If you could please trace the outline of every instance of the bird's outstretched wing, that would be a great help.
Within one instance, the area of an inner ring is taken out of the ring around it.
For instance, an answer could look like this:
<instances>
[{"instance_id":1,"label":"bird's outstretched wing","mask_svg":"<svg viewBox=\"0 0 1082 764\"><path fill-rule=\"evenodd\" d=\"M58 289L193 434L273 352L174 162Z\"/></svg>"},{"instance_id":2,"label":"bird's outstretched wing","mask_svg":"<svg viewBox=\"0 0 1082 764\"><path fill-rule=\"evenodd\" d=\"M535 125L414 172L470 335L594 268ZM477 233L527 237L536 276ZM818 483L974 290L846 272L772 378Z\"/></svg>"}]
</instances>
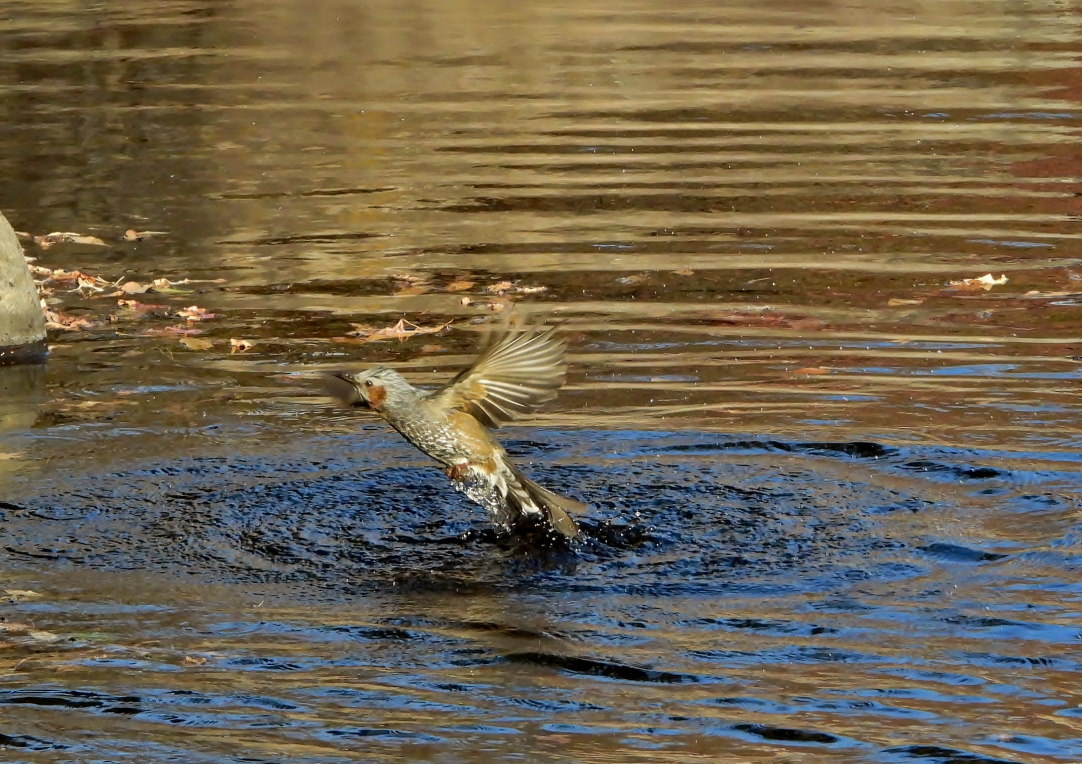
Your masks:
<instances>
[{"instance_id":1,"label":"bird's outstretched wing","mask_svg":"<svg viewBox=\"0 0 1082 764\"><path fill-rule=\"evenodd\" d=\"M431 393L430 399L435 405L467 411L489 428L496 428L505 422L532 411L555 397L566 376L565 343L555 337L556 327L545 330L517 330L506 328L494 336L474 363L443 387Z\"/></svg>"}]
</instances>

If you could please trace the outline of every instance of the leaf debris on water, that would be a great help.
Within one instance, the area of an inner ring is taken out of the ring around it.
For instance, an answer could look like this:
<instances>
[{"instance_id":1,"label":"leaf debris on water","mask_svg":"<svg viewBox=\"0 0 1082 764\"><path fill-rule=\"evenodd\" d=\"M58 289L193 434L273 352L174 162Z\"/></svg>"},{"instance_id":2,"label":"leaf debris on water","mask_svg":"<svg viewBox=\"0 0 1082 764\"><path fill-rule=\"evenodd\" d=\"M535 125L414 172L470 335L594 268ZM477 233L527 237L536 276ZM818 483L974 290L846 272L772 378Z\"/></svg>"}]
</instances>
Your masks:
<instances>
[{"instance_id":1,"label":"leaf debris on water","mask_svg":"<svg viewBox=\"0 0 1082 764\"><path fill-rule=\"evenodd\" d=\"M46 250L59 243L67 243L84 244L98 246L107 246L106 242L98 237L71 232L53 232L45 235L34 236L33 240L41 249Z\"/></svg>"},{"instance_id":2,"label":"leaf debris on water","mask_svg":"<svg viewBox=\"0 0 1082 764\"><path fill-rule=\"evenodd\" d=\"M991 273L986 274L976 278L967 278L948 282L948 288L953 291L968 291L989 290L993 287L1003 285L1007 283L1008 279L1004 273L997 278Z\"/></svg>"},{"instance_id":3,"label":"leaf debris on water","mask_svg":"<svg viewBox=\"0 0 1082 764\"><path fill-rule=\"evenodd\" d=\"M217 314L212 313L206 309L196 305L192 305L175 311L175 315L185 319L189 322L194 322L216 318Z\"/></svg>"},{"instance_id":4,"label":"leaf debris on water","mask_svg":"<svg viewBox=\"0 0 1082 764\"><path fill-rule=\"evenodd\" d=\"M5 596L17 600L35 599L44 596L40 593L32 590L12 589L3 589Z\"/></svg>"},{"instance_id":5,"label":"leaf debris on water","mask_svg":"<svg viewBox=\"0 0 1082 764\"><path fill-rule=\"evenodd\" d=\"M120 285L119 292L125 294L141 294L146 292L152 288L152 285L142 283L134 281L127 281Z\"/></svg>"},{"instance_id":6,"label":"leaf debris on water","mask_svg":"<svg viewBox=\"0 0 1082 764\"><path fill-rule=\"evenodd\" d=\"M117 305L122 309L142 314L159 313L165 316L169 309L167 305L142 303L134 299L117 299Z\"/></svg>"},{"instance_id":7,"label":"leaf debris on water","mask_svg":"<svg viewBox=\"0 0 1082 764\"><path fill-rule=\"evenodd\" d=\"M140 241L149 237L167 235L168 232L162 231L137 231L133 229L129 229L124 232L123 239L126 241Z\"/></svg>"},{"instance_id":8,"label":"leaf debris on water","mask_svg":"<svg viewBox=\"0 0 1082 764\"><path fill-rule=\"evenodd\" d=\"M347 333L347 338L354 338L354 341L370 342L391 339L404 340L412 336L424 334L434 334L442 331L451 325L451 320L439 325L423 326L414 323L402 318L392 326L386 327L375 327L371 325L359 323L352 323L353 330Z\"/></svg>"},{"instance_id":9,"label":"leaf debris on water","mask_svg":"<svg viewBox=\"0 0 1082 764\"><path fill-rule=\"evenodd\" d=\"M0 648L11 646L15 643L8 640L19 637L21 642L55 642L61 639L60 635L47 631L35 628L32 624L13 622L0 622Z\"/></svg>"},{"instance_id":10,"label":"leaf debris on water","mask_svg":"<svg viewBox=\"0 0 1082 764\"><path fill-rule=\"evenodd\" d=\"M548 287L544 286L538 286L522 285L512 281L504 280L490 285L484 289L485 292L501 296L508 294L536 294L548 291Z\"/></svg>"},{"instance_id":11,"label":"leaf debris on water","mask_svg":"<svg viewBox=\"0 0 1082 764\"><path fill-rule=\"evenodd\" d=\"M180 343L189 349L199 351L212 349L214 343L209 339L191 336L184 336L179 339Z\"/></svg>"},{"instance_id":12,"label":"leaf debris on water","mask_svg":"<svg viewBox=\"0 0 1082 764\"><path fill-rule=\"evenodd\" d=\"M43 299L42 306L45 318L45 325L47 329L63 331L77 331L92 328L98 326L101 322L96 322L86 318L63 313L48 306Z\"/></svg>"},{"instance_id":13,"label":"leaf debris on water","mask_svg":"<svg viewBox=\"0 0 1082 764\"><path fill-rule=\"evenodd\" d=\"M164 318L175 315L191 323L219 317L206 309L195 305L177 309L167 305L147 304L126 297L151 293L177 293L186 291L182 286L194 283L223 283L224 279L172 279L161 277L146 281L118 279L113 281L77 269L51 268L37 263L37 258L26 256L26 261L39 295L47 330L70 332L88 330L125 318L150 316ZM84 299L95 297L118 297L117 304L118 312L86 317L65 312L59 307L71 299L61 295L75 294ZM31 238L45 250L59 242L71 242L105 245L100 239L69 232L57 232L49 235L32 237L28 234L23 238ZM165 232L137 232L146 235ZM145 333L156 333L148 328Z\"/></svg>"},{"instance_id":14,"label":"leaf debris on water","mask_svg":"<svg viewBox=\"0 0 1082 764\"><path fill-rule=\"evenodd\" d=\"M494 312L501 312L507 309L509 303L507 299L485 300L476 300L463 296L459 302L464 307L475 307L488 310Z\"/></svg>"}]
</instances>

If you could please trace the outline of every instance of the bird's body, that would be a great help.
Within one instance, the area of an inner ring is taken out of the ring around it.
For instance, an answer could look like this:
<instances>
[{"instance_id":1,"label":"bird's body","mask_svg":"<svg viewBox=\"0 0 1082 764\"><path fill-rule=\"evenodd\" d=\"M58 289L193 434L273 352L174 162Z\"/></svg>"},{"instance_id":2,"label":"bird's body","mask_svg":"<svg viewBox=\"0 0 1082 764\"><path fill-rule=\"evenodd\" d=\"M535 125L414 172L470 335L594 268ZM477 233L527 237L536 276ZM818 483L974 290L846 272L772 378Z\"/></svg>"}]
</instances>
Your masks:
<instances>
[{"instance_id":1,"label":"bird's body","mask_svg":"<svg viewBox=\"0 0 1082 764\"><path fill-rule=\"evenodd\" d=\"M564 344L550 331L502 332L496 335L475 362L448 384L431 392L413 387L395 370L380 365L359 374L332 374L325 379L328 391L346 405L371 409L420 450L437 461L459 489L493 513L496 524L505 530L513 530L520 522L539 519L565 537L574 538L579 531L568 510L582 511L586 505L546 490L521 473L489 430L554 398L565 377Z\"/></svg>"}]
</instances>

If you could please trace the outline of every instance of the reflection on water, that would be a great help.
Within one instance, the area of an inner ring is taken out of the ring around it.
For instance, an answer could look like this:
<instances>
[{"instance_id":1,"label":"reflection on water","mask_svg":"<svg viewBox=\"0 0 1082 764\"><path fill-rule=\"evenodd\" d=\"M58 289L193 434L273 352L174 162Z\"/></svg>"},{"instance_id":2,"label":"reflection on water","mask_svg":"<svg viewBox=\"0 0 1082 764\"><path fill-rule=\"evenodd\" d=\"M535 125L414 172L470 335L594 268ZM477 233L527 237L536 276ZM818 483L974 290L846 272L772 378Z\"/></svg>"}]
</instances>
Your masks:
<instances>
[{"instance_id":1,"label":"reflection on water","mask_svg":"<svg viewBox=\"0 0 1082 764\"><path fill-rule=\"evenodd\" d=\"M137 294L153 310L118 309L115 296L55 292L61 308L105 324L55 338L41 413L0 440L6 623L25 625L0 631L0 746L28 760L489 760L519 754L540 759L654 761L663 757L743 760L1067 762L1082 760L1078 705L1078 539L1082 264L1077 251L1078 15L1066 4L933 3L623 4L204 3L183 0L115 6L21 1L1 23L8 176L0 205L18 230L92 232L109 245L30 248L41 264L129 281L191 277L187 292ZM495 545L481 518L405 445L314 396L299 373L391 361L422 383L441 382L465 363L490 306L517 303L521 313L565 319L574 368L557 403L507 438L533 475L594 504L577 558L529 561ZM403 342L362 343L351 325L388 326L403 318L452 330ZM217 317L188 323L174 311L195 303ZM1008 281L987 289L960 281L991 273ZM168 232L124 241L125 230Z\"/></svg>"},{"instance_id":2,"label":"reflection on water","mask_svg":"<svg viewBox=\"0 0 1082 764\"><path fill-rule=\"evenodd\" d=\"M41 364L24 364L10 366L0 365L0 433L30 428L36 420L38 407L44 394L45 378L45 366Z\"/></svg>"}]
</instances>

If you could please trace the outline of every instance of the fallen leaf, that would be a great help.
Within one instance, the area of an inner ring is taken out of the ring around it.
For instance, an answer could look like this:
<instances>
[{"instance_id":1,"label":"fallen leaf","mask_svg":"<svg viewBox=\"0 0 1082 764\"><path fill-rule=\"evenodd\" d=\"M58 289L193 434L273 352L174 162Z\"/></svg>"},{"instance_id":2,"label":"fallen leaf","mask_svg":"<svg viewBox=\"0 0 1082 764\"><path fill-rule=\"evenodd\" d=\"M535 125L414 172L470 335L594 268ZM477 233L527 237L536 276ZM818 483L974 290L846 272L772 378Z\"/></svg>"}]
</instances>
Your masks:
<instances>
[{"instance_id":1,"label":"fallen leaf","mask_svg":"<svg viewBox=\"0 0 1082 764\"><path fill-rule=\"evenodd\" d=\"M150 285L154 291L166 293L178 293L191 291L187 289L180 289L178 287L192 283L219 283L224 281L224 279L206 280L200 280L184 279L173 281L166 278L159 278L153 280Z\"/></svg>"},{"instance_id":2,"label":"fallen leaf","mask_svg":"<svg viewBox=\"0 0 1082 764\"><path fill-rule=\"evenodd\" d=\"M511 293L518 294L533 294L547 291L549 287L543 286L533 286L519 285L511 281L505 280L493 284L485 288L485 292L500 296Z\"/></svg>"},{"instance_id":3,"label":"fallen leaf","mask_svg":"<svg viewBox=\"0 0 1082 764\"><path fill-rule=\"evenodd\" d=\"M231 338L230 341L230 353L242 353L251 349L256 344L253 340Z\"/></svg>"},{"instance_id":4,"label":"fallen leaf","mask_svg":"<svg viewBox=\"0 0 1082 764\"><path fill-rule=\"evenodd\" d=\"M206 309L196 305L192 305L175 311L175 315L179 317L184 318L189 322L193 322L216 318L218 314L213 314Z\"/></svg>"},{"instance_id":5,"label":"fallen leaf","mask_svg":"<svg viewBox=\"0 0 1082 764\"><path fill-rule=\"evenodd\" d=\"M207 339L198 337L182 337L179 342L189 349L199 351L208 350L213 347L213 342Z\"/></svg>"},{"instance_id":6,"label":"fallen leaf","mask_svg":"<svg viewBox=\"0 0 1082 764\"><path fill-rule=\"evenodd\" d=\"M38 629L31 624L16 622L5 622L0 624L0 635L12 637L22 637L37 642L54 642L60 640L60 636L52 632ZM0 642L0 647L10 647L11 643L4 643Z\"/></svg>"},{"instance_id":7,"label":"fallen leaf","mask_svg":"<svg viewBox=\"0 0 1082 764\"><path fill-rule=\"evenodd\" d=\"M465 291L474 287L476 282L463 279L456 279L448 284L445 288L449 292Z\"/></svg>"},{"instance_id":8,"label":"fallen leaf","mask_svg":"<svg viewBox=\"0 0 1082 764\"><path fill-rule=\"evenodd\" d=\"M887 307L895 307L913 305L919 305L923 303L925 299L914 299L890 298L887 303Z\"/></svg>"},{"instance_id":9,"label":"fallen leaf","mask_svg":"<svg viewBox=\"0 0 1082 764\"><path fill-rule=\"evenodd\" d=\"M1022 295L1023 298L1032 299L1055 299L1067 297L1078 297L1081 293L1068 291L1054 291L1044 292L1037 290L1030 290Z\"/></svg>"},{"instance_id":10,"label":"fallen leaf","mask_svg":"<svg viewBox=\"0 0 1082 764\"><path fill-rule=\"evenodd\" d=\"M440 325L425 327L415 324L404 319L400 319L397 323L389 327L378 328L363 324L351 324L354 328L347 336L359 338L367 342L393 338L401 340L419 334L432 334L440 332L450 326L450 321Z\"/></svg>"},{"instance_id":11,"label":"fallen leaf","mask_svg":"<svg viewBox=\"0 0 1082 764\"><path fill-rule=\"evenodd\" d=\"M104 291L106 282L96 277L88 277L84 276L77 279L77 285L72 291L95 293Z\"/></svg>"},{"instance_id":12,"label":"fallen leaf","mask_svg":"<svg viewBox=\"0 0 1082 764\"><path fill-rule=\"evenodd\" d=\"M39 598L44 595L32 590L8 589L4 589L4 594L9 597L22 600Z\"/></svg>"},{"instance_id":13,"label":"fallen leaf","mask_svg":"<svg viewBox=\"0 0 1082 764\"><path fill-rule=\"evenodd\" d=\"M420 347L419 352L423 354L427 354L443 352L446 350L443 346L435 344L427 344Z\"/></svg>"},{"instance_id":14,"label":"fallen leaf","mask_svg":"<svg viewBox=\"0 0 1082 764\"><path fill-rule=\"evenodd\" d=\"M201 666L207 664L207 658L203 656L197 656L187 655L182 659L182 663L187 666Z\"/></svg>"},{"instance_id":15,"label":"fallen leaf","mask_svg":"<svg viewBox=\"0 0 1082 764\"><path fill-rule=\"evenodd\" d=\"M151 313L158 312L165 313L170 309L166 305L142 303L136 300L118 299L117 303L120 308L138 313Z\"/></svg>"},{"instance_id":16,"label":"fallen leaf","mask_svg":"<svg viewBox=\"0 0 1082 764\"><path fill-rule=\"evenodd\" d=\"M44 281L62 282L75 282L75 288L71 291L76 291L81 288L93 287L98 292L110 283L104 279L79 271L67 271L63 269L52 269L33 267L32 272L45 277Z\"/></svg>"},{"instance_id":17,"label":"fallen leaf","mask_svg":"<svg viewBox=\"0 0 1082 764\"><path fill-rule=\"evenodd\" d=\"M689 276L694 275L695 271L691 269L679 269L672 272L676 275Z\"/></svg>"},{"instance_id":18,"label":"fallen leaf","mask_svg":"<svg viewBox=\"0 0 1082 764\"><path fill-rule=\"evenodd\" d=\"M169 232L159 231L137 231L133 229L128 229L124 234L123 239L127 241L139 241L152 236L166 235Z\"/></svg>"},{"instance_id":19,"label":"fallen leaf","mask_svg":"<svg viewBox=\"0 0 1082 764\"><path fill-rule=\"evenodd\" d=\"M107 246L105 242L97 237L80 234L72 232L54 232L49 234L33 237L34 242L42 249L46 250L59 243L68 243L85 244L99 246Z\"/></svg>"},{"instance_id":20,"label":"fallen leaf","mask_svg":"<svg viewBox=\"0 0 1082 764\"><path fill-rule=\"evenodd\" d=\"M615 279L619 284L632 286L641 284L647 280L647 276L644 274L633 274Z\"/></svg>"},{"instance_id":21,"label":"fallen leaf","mask_svg":"<svg viewBox=\"0 0 1082 764\"><path fill-rule=\"evenodd\" d=\"M997 278L990 273L983 276L975 278L969 278L948 282L948 289L952 291L970 291L989 290L993 287L1008 283L1008 279L1004 274Z\"/></svg>"},{"instance_id":22,"label":"fallen leaf","mask_svg":"<svg viewBox=\"0 0 1082 764\"><path fill-rule=\"evenodd\" d=\"M460 304L464 307L474 307L495 312L501 312L507 309L510 303L507 298L492 300L474 300L466 297L460 298Z\"/></svg>"},{"instance_id":23,"label":"fallen leaf","mask_svg":"<svg viewBox=\"0 0 1082 764\"><path fill-rule=\"evenodd\" d=\"M134 281L130 281L123 283L120 287L120 292L126 294L141 294L146 292L151 289L151 285L144 284Z\"/></svg>"},{"instance_id":24,"label":"fallen leaf","mask_svg":"<svg viewBox=\"0 0 1082 764\"><path fill-rule=\"evenodd\" d=\"M33 629L26 635L37 642L56 642L63 638L59 635L45 630Z\"/></svg>"},{"instance_id":25,"label":"fallen leaf","mask_svg":"<svg viewBox=\"0 0 1082 764\"><path fill-rule=\"evenodd\" d=\"M96 327L99 323L88 319L45 308L45 325L47 329L66 331L77 331Z\"/></svg>"},{"instance_id":26,"label":"fallen leaf","mask_svg":"<svg viewBox=\"0 0 1082 764\"><path fill-rule=\"evenodd\" d=\"M156 327L148 327L141 332L145 336L150 336L171 335L192 336L202 334L204 330L200 328L184 325L174 325L176 326Z\"/></svg>"}]
</instances>

